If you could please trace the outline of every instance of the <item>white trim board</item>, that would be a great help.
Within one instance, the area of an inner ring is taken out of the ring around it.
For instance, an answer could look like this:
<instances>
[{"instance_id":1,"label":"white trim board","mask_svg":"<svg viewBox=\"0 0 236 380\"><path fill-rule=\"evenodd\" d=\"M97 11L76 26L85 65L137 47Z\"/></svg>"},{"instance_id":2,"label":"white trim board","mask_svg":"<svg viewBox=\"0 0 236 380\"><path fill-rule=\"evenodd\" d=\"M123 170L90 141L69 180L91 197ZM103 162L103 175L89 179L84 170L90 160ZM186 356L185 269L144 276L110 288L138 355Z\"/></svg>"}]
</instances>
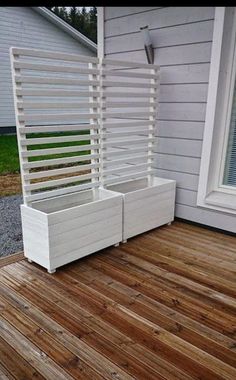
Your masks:
<instances>
[{"instance_id":1,"label":"white trim board","mask_svg":"<svg viewBox=\"0 0 236 380\"><path fill-rule=\"evenodd\" d=\"M232 42L232 26L228 26L226 20L226 7L216 7L215 14L211 60L207 103L205 124L201 160L197 201L197 205L201 207L208 208L227 213L236 214L236 208L229 206L229 198L224 192L223 188L219 186L219 175L223 147L220 142L224 140L225 132L225 121L228 108L228 96L222 88L222 83L228 84L230 71L229 67L232 57L227 57L227 66L224 67L224 72L222 75L222 50ZM227 26L229 29L227 44L225 42L225 29L227 31ZM233 49L230 44L230 55L233 55ZM224 73L228 73L226 77Z\"/></svg>"},{"instance_id":2,"label":"white trim board","mask_svg":"<svg viewBox=\"0 0 236 380\"><path fill-rule=\"evenodd\" d=\"M104 56L104 7L98 7L97 10L97 49L97 55L99 58L103 58Z\"/></svg>"}]
</instances>

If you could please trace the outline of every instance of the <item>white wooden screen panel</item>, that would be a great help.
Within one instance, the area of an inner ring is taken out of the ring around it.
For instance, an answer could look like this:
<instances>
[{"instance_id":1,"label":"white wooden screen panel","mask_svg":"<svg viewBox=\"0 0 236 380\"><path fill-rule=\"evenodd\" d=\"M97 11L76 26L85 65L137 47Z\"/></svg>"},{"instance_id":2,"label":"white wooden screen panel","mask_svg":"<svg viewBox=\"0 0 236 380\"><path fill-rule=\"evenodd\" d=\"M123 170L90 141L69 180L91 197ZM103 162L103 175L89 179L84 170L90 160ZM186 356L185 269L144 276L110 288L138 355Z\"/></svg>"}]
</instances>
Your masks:
<instances>
[{"instance_id":1,"label":"white wooden screen panel","mask_svg":"<svg viewBox=\"0 0 236 380\"><path fill-rule=\"evenodd\" d=\"M11 53L12 76L13 82L17 130L21 169L24 203L29 204L33 201L41 200L81 190L97 188L102 185L110 185L129 180L146 177L151 180L153 172L152 166L158 99L159 75L159 67L155 65L117 61L76 55L30 49L12 48Z\"/></svg>"},{"instance_id":2,"label":"white wooden screen panel","mask_svg":"<svg viewBox=\"0 0 236 380\"><path fill-rule=\"evenodd\" d=\"M101 149L102 163L102 184L109 185L132 179L147 177L151 180L153 172L152 165L154 139L156 123L159 80L159 67L155 65L117 61L107 59L103 59L101 66L100 84L102 119L100 133L102 137Z\"/></svg>"},{"instance_id":3,"label":"white wooden screen panel","mask_svg":"<svg viewBox=\"0 0 236 380\"><path fill-rule=\"evenodd\" d=\"M21 169L24 203L29 204L33 201L77 191L99 187L99 161L100 139L98 117L99 119L99 71L98 58L30 49L12 48L11 53L12 76L13 82L17 130Z\"/></svg>"}]
</instances>

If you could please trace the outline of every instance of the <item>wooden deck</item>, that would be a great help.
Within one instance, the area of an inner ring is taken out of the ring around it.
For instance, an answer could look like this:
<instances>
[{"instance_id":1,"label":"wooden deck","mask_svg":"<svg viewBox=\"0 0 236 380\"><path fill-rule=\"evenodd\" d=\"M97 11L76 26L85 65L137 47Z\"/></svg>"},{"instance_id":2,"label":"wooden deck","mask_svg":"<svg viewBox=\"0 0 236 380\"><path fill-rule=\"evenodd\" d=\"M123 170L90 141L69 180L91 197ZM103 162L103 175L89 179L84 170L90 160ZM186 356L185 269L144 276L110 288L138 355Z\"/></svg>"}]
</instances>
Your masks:
<instances>
[{"instance_id":1,"label":"wooden deck","mask_svg":"<svg viewBox=\"0 0 236 380\"><path fill-rule=\"evenodd\" d=\"M236 379L236 278L236 241L234 237L178 222L169 227L165 226L132 239L118 248L112 247L62 268L53 275L47 274L45 270L34 264L29 264L20 254L0 262L0 379L46 379L50 380L97 379L189 380L191 379L202 380Z\"/></svg>"}]
</instances>

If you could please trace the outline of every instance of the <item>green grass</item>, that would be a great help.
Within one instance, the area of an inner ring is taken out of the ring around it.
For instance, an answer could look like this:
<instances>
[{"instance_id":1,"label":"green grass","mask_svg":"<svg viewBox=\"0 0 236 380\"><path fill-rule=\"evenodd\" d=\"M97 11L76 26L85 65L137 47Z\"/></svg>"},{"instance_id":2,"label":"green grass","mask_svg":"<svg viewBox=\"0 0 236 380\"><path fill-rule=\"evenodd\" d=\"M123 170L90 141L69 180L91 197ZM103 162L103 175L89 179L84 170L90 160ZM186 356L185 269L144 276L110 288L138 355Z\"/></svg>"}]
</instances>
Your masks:
<instances>
[{"instance_id":1,"label":"green grass","mask_svg":"<svg viewBox=\"0 0 236 380\"><path fill-rule=\"evenodd\" d=\"M19 173L20 171L18 152L17 141L17 137L14 135L2 135L0 138L0 175L6 174ZM79 141L77 142L52 144L36 145L31 147L31 149L51 148L80 145L84 145L89 144L89 141ZM90 153L90 151L84 151L82 152L68 153L57 155L59 154L49 155L50 156L32 157L31 160L33 161L43 159L54 158L58 158L72 156L81 155ZM72 135L73 133L62 133L60 134L50 134L50 137L55 136L68 135ZM37 137L45 137L49 135L43 134L37 134ZM80 134L89 133L85 131L85 132ZM29 138L33 136L29 136Z\"/></svg>"},{"instance_id":2,"label":"green grass","mask_svg":"<svg viewBox=\"0 0 236 380\"><path fill-rule=\"evenodd\" d=\"M17 137L14 135L4 135L0 136L0 174L16 173L20 171L19 162L18 152L17 141Z\"/></svg>"}]
</instances>

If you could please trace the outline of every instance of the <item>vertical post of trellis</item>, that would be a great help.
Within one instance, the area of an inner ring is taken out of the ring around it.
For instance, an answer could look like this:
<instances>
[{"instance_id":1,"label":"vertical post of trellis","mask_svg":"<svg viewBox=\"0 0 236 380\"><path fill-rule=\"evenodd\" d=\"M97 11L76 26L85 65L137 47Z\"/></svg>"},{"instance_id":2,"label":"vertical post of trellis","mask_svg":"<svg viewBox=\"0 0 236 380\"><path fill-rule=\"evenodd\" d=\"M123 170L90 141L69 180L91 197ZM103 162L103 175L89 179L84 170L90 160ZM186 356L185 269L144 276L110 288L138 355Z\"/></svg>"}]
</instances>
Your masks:
<instances>
[{"instance_id":1,"label":"vertical post of trellis","mask_svg":"<svg viewBox=\"0 0 236 380\"><path fill-rule=\"evenodd\" d=\"M104 123L106 119L104 116L104 112L106 111L106 90L104 90L104 86L103 82L105 77L103 69L105 68L105 65L102 57L99 60L99 69L100 73L99 78L100 83L99 87L100 95L100 109L99 116L100 120L99 122L100 126L101 140L101 151L100 158L101 178L101 184L103 188L104 186L104 154L106 149L104 146L104 141L106 137L106 130L104 126Z\"/></svg>"},{"instance_id":2,"label":"vertical post of trellis","mask_svg":"<svg viewBox=\"0 0 236 380\"><path fill-rule=\"evenodd\" d=\"M150 124L148 128L149 132L148 134L148 138L150 141L148 143L148 161L147 159L148 165L147 169L148 173L148 182L149 186L152 186L152 178L153 178L152 174L153 156L153 148L154 142L153 142L155 126L156 117L156 113L153 115L154 112L157 111L157 96L158 74L158 70L157 68L153 68L149 71L153 76L150 81L152 85L156 86L151 88L150 89L150 105L149 110L150 114L149 118Z\"/></svg>"},{"instance_id":3,"label":"vertical post of trellis","mask_svg":"<svg viewBox=\"0 0 236 380\"><path fill-rule=\"evenodd\" d=\"M91 146L95 145L96 144L96 136L97 132L95 132L95 128L97 129L98 119L93 117L93 113L98 113L98 107L96 106L96 107L92 106L89 110L90 114L91 114L90 123L90 133L91 135L95 135L95 139L91 139ZM89 86L89 92L91 92L92 97L89 97L89 103L93 103L95 102L97 103L99 99L98 95L94 96L93 92L96 91L96 93L99 89L100 88L96 85L93 85ZM98 80L98 74L89 74L89 80L91 81ZM97 69L97 64L93 63L89 63L89 69ZM95 164L99 162L99 158L94 159L93 157L91 160L91 164ZM92 168L91 171L92 174L99 172L99 168ZM93 155L98 152L97 148L96 150L91 148L91 155ZM92 182L96 182L97 178L93 177L95 178L92 178ZM95 193L96 189L94 188L92 190L95 197ZM91 125L95 123L97 127L91 127L91 126Z\"/></svg>"},{"instance_id":4,"label":"vertical post of trellis","mask_svg":"<svg viewBox=\"0 0 236 380\"><path fill-rule=\"evenodd\" d=\"M20 166L21 168L21 174L22 190L23 194L24 204L28 204L26 198L31 192L25 190L25 186L30 184L30 181L25 179L25 175L30 172L24 168L24 164L29 160L23 156L23 152L27 152L27 146L21 145L21 141L26 139L25 126L25 121L20 119L23 114L24 116L23 108L22 97L21 93L22 85L20 81L20 69L15 67L14 63L19 59L19 55L14 53L14 48L10 48L11 73L12 73L13 94L15 113L16 127L18 146ZM19 109L19 101L21 105Z\"/></svg>"}]
</instances>

